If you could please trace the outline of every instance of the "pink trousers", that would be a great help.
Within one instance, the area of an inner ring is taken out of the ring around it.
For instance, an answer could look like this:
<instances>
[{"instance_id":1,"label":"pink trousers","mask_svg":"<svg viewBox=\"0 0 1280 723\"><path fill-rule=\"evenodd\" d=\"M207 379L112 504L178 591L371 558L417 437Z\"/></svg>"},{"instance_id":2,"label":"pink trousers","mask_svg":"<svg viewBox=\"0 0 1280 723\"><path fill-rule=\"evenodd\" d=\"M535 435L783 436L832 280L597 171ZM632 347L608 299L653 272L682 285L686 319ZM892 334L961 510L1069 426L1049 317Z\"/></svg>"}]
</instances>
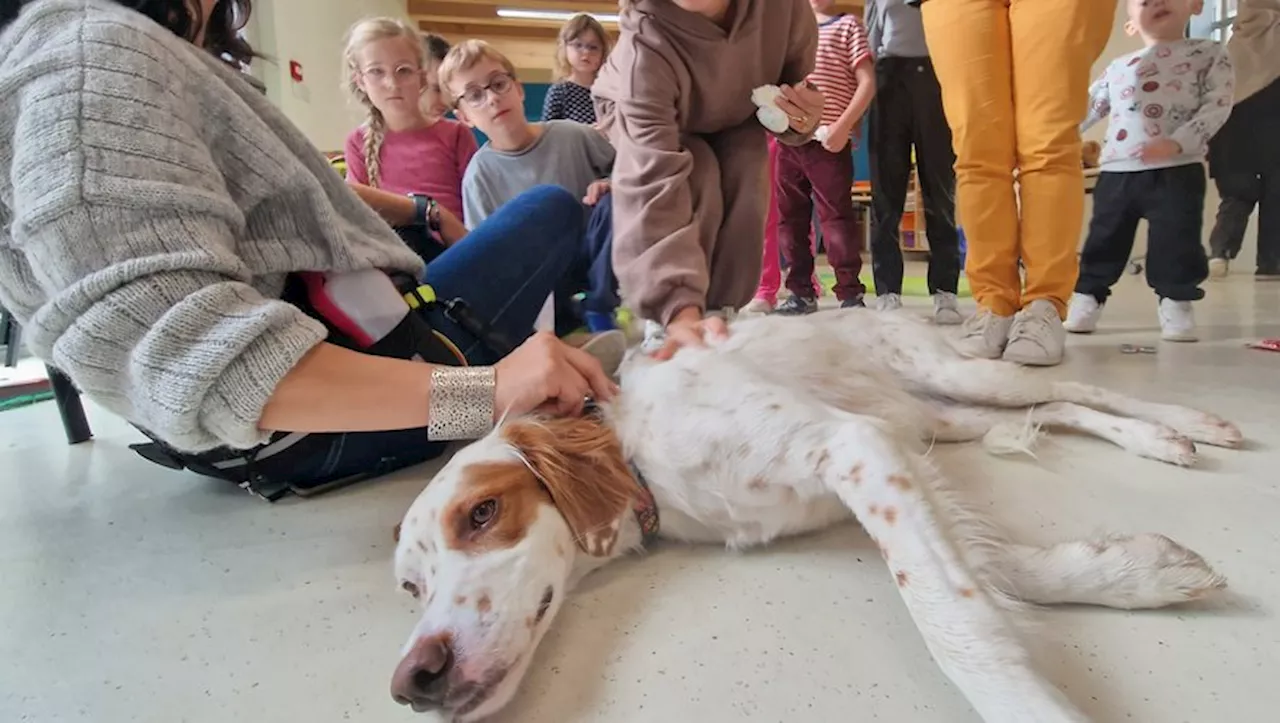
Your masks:
<instances>
[{"instance_id":1,"label":"pink trousers","mask_svg":"<svg viewBox=\"0 0 1280 723\"><path fill-rule=\"evenodd\" d=\"M754 297L765 301L771 306L775 304L782 282L779 241L779 232L780 216L775 186L777 174L777 165L779 145L774 137L769 138L769 204L765 228L761 279ZM821 286L815 273L813 280L815 296L821 296ZM810 245L816 255L816 238L811 228L810 235Z\"/></svg>"}]
</instances>

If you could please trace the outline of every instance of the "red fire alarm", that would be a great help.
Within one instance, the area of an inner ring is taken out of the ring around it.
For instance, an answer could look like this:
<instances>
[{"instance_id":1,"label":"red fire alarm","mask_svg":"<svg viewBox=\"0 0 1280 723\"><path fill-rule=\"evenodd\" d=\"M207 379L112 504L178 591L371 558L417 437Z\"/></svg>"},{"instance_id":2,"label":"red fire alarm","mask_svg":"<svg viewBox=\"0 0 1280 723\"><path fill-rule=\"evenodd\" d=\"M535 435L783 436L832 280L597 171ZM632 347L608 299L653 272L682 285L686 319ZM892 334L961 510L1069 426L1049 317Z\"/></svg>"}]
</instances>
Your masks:
<instances>
[{"instance_id":1,"label":"red fire alarm","mask_svg":"<svg viewBox=\"0 0 1280 723\"><path fill-rule=\"evenodd\" d=\"M290 74L293 81L299 83L303 82L303 71L301 63L297 61L290 61L289 64Z\"/></svg>"}]
</instances>

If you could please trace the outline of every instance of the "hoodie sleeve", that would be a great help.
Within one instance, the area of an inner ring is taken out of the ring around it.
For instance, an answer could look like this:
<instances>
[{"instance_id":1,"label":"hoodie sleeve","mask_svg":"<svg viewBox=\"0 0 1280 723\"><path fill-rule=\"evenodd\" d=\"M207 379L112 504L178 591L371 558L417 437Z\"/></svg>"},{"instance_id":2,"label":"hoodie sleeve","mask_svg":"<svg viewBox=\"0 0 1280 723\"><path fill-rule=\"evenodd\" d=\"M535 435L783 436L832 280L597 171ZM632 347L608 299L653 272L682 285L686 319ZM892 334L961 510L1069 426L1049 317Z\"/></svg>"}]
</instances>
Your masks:
<instances>
[{"instance_id":1,"label":"hoodie sleeve","mask_svg":"<svg viewBox=\"0 0 1280 723\"><path fill-rule=\"evenodd\" d=\"M806 0L792 0L793 10L787 57L779 83L790 85L795 85L801 82L814 71L818 41L818 29L814 14Z\"/></svg>"},{"instance_id":2,"label":"hoodie sleeve","mask_svg":"<svg viewBox=\"0 0 1280 723\"><path fill-rule=\"evenodd\" d=\"M678 87L675 71L663 58L639 45L619 50L635 54L626 75L627 90L611 106L607 119L616 154L611 181L614 219L613 259L622 297L644 317L665 323L684 307L704 308L708 282L707 264L694 218L690 182L693 160L690 151L682 145L677 117Z\"/></svg>"}]
</instances>

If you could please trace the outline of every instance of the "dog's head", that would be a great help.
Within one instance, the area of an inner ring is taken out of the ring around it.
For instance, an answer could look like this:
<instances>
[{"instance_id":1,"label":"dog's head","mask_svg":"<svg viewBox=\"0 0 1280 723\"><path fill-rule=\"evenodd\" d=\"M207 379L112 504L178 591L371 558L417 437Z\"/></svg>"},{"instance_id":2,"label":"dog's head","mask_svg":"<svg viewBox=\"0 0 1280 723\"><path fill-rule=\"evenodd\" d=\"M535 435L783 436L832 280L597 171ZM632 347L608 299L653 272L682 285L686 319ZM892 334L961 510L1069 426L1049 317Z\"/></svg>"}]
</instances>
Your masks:
<instances>
[{"instance_id":1,"label":"dog's head","mask_svg":"<svg viewBox=\"0 0 1280 723\"><path fill-rule=\"evenodd\" d=\"M620 525L638 491L614 432L593 420L522 420L507 423L485 438L459 451L416 499L400 525L394 567L400 587L420 601L423 613L406 645L392 681L392 697L418 711L440 710L463 722L490 716L512 699L536 649L559 610L577 564L598 563L614 554Z\"/></svg>"}]
</instances>

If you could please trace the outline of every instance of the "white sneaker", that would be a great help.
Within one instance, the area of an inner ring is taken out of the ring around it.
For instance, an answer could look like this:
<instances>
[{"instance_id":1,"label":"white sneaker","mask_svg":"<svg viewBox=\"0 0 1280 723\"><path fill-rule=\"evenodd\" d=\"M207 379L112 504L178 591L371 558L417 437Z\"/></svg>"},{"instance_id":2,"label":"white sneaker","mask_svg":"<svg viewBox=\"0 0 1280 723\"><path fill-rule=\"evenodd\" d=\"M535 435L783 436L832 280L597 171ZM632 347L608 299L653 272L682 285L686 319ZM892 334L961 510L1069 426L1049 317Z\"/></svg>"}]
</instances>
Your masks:
<instances>
[{"instance_id":1,"label":"white sneaker","mask_svg":"<svg viewBox=\"0 0 1280 723\"><path fill-rule=\"evenodd\" d=\"M960 325L963 321L963 317L959 311L957 295L953 293L939 291L933 295L934 311L934 321L936 325Z\"/></svg>"},{"instance_id":2,"label":"white sneaker","mask_svg":"<svg viewBox=\"0 0 1280 723\"><path fill-rule=\"evenodd\" d=\"M1161 327L1161 338L1166 341L1179 342L1194 342L1199 340L1196 332L1192 302L1186 301L1177 301L1165 298L1160 300L1158 310Z\"/></svg>"},{"instance_id":3,"label":"white sneaker","mask_svg":"<svg viewBox=\"0 0 1280 723\"><path fill-rule=\"evenodd\" d=\"M740 314L747 316L757 316L770 314L773 310L774 304L763 298L757 297L754 298L740 310Z\"/></svg>"},{"instance_id":4,"label":"white sneaker","mask_svg":"<svg viewBox=\"0 0 1280 723\"><path fill-rule=\"evenodd\" d=\"M644 327L644 339L641 345L642 351L646 353L652 353L662 348L666 340L665 327L658 322L650 320L645 320Z\"/></svg>"},{"instance_id":5,"label":"white sneaker","mask_svg":"<svg viewBox=\"0 0 1280 723\"><path fill-rule=\"evenodd\" d=\"M1097 301L1096 297L1090 294L1075 293L1070 300L1067 317L1063 325L1066 331L1079 334L1087 334L1095 331L1105 305Z\"/></svg>"},{"instance_id":6,"label":"white sneaker","mask_svg":"<svg viewBox=\"0 0 1280 723\"><path fill-rule=\"evenodd\" d=\"M894 293L887 293L882 295L877 294L874 303L874 308L879 311L895 311L901 309L903 305L900 294Z\"/></svg>"},{"instance_id":7,"label":"white sneaker","mask_svg":"<svg viewBox=\"0 0 1280 723\"><path fill-rule=\"evenodd\" d=\"M1009 340L1003 355L1004 360L1028 366L1051 366L1059 364L1063 358L1066 332L1056 306L1048 299L1037 299L1016 314L1009 335Z\"/></svg>"},{"instance_id":8,"label":"white sneaker","mask_svg":"<svg viewBox=\"0 0 1280 723\"><path fill-rule=\"evenodd\" d=\"M967 319L963 324L962 334L955 344L957 350L966 356L989 359L997 359L1002 356L1009 338L1010 329L1014 318L999 316L988 310L980 308L977 313Z\"/></svg>"},{"instance_id":9,"label":"white sneaker","mask_svg":"<svg viewBox=\"0 0 1280 723\"><path fill-rule=\"evenodd\" d=\"M1209 277L1215 279L1221 279L1226 277L1229 272L1229 261L1225 258L1216 257L1209 259L1208 263L1209 271Z\"/></svg>"}]
</instances>

